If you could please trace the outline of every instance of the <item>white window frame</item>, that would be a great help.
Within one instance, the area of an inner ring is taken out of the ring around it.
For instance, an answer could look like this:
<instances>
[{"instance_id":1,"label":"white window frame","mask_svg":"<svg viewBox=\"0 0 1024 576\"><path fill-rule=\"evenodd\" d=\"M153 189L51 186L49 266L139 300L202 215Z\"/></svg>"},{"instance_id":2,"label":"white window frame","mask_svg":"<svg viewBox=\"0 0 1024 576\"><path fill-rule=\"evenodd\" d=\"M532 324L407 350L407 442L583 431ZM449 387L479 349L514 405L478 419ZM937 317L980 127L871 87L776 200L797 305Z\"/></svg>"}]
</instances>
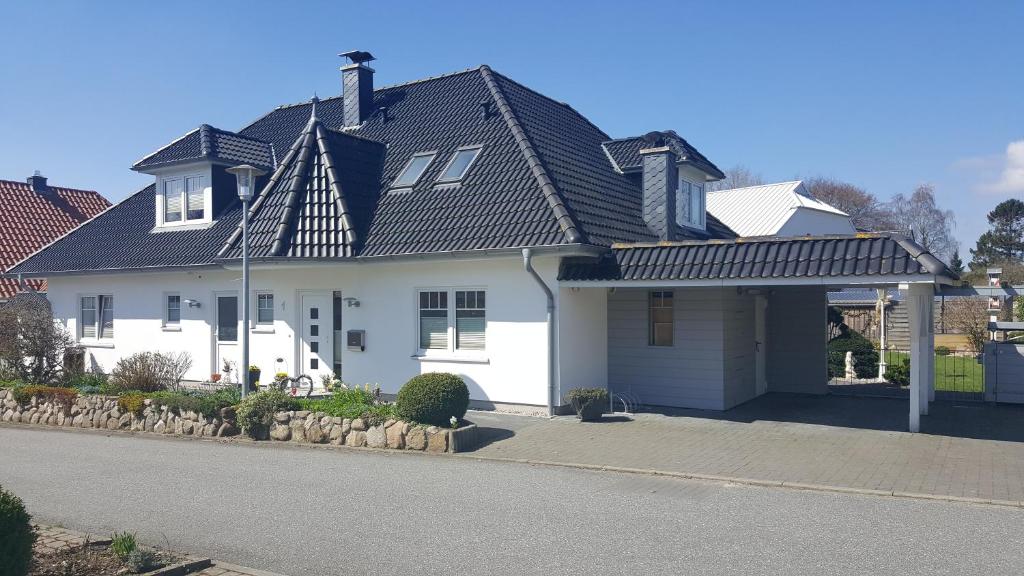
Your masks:
<instances>
[{"instance_id":1,"label":"white window frame","mask_svg":"<svg viewBox=\"0 0 1024 576\"><path fill-rule=\"evenodd\" d=\"M647 312L648 310L647 343L648 347L657 348L673 348L675 345L675 302L676 300L674 290L649 290L647 293ZM658 344L656 341L656 324L665 324L665 322L656 322L654 316L655 310L664 310L666 309L670 311L670 319L668 323L670 331L669 336L670 342L667 344ZM664 306L664 294L669 294L670 306ZM661 298L661 306L655 306L656 298Z\"/></svg>"},{"instance_id":2,"label":"white window frame","mask_svg":"<svg viewBox=\"0 0 1024 576\"><path fill-rule=\"evenodd\" d=\"M156 181L157 191L155 195L156 201L155 212L156 220L155 224L159 228L169 228L213 223L213 206L211 182L211 173L209 167L192 167L185 171L170 172L158 175ZM180 220L166 221L166 213L167 201L165 189L168 182L181 181L181 196L182 216ZM203 216L199 218L188 218L188 198L187 181L192 178L198 179L203 198Z\"/></svg>"},{"instance_id":3,"label":"white window frame","mask_svg":"<svg viewBox=\"0 0 1024 576\"><path fill-rule=\"evenodd\" d=\"M451 157L440 172L437 183L449 183L458 182L464 179L479 158L482 152L483 145L472 145L458 148L453 153ZM454 177L444 178L444 175L453 164L460 152L471 151L476 151L470 162L458 177Z\"/></svg>"},{"instance_id":4,"label":"white window frame","mask_svg":"<svg viewBox=\"0 0 1024 576\"><path fill-rule=\"evenodd\" d=\"M101 299L106 298L112 300L116 307L116 301L111 293L82 293L77 295L77 310L76 315L78 323L77 335L80 341L93 342L112 342L116 333L115 326L114 327L116 317L113 315L117 308L113 308L111 312L111 324L110 333L105 333L103 329L103 324ZM93 298L95 302L93 327L95 335L85 336L85 327L83 301L86 298Z\"/></svg>"},{"instance_id":5,"label":"white window frame","mask_svg":"<svg viewBox=\"0 0 1024 576\"><path fill-rule=\"evenodd\" d=\"M702 230L706 229L706 192L704 183L697 183L690 180L681 173L678 178L678 184L676 194L676 221L678 225ZM682 218L684 197L689 218Z\"/></svg>"},{"instance_id":6,"label":"white window frame","mask_svg":"<svg viewBox=\"0 0 1024 576\"><path fill-rule=\"evenodd\" d=\"M426 151L413 154L396 176L391 188L396 189L407 189L415 187L423 177L436 159L438 152L436 151ZM427 163L413 182L409 183L401 184L397 183L416 159L422 157L430 157Z\"/></svg>"},{"instance_id":7,"label":"white window frame","mask_svg":"<svg viewBox=\"0 0 1024 576\"><path fill-rule=\"evenodd\" d=\"M274 292L270 290L258 290L254 293L253 304L253 323L256 330L261 331L266 331L274 326L276 319L276 298ZM260 309L260 296L269 296L271 300L271 304L270 311L272 316L269 322L260 321L259 313Z\"/></svg>"},{"instance_id":8,"label":"white window frame","mask_svg":"<svg viewBox=\"0 0 1024 576\"><path fill-rule=\"evenodd\" d=\"M166 292L162 294L163 322L162 326L165 331L181 331L181 325L182 306L183 301L179 292ZM170 318L170 301L171 297L178 297L178 320L173 322Z\"/></svg>"},{"instance_id":9,"label":"white window frame","mask_svg":"<svg viewBox=\"0 0 1024 576\"><path fill-rule=\"evenodd\" d=\"M484 345L482 349L461 349L457 347L456 310L456 292L469 291L485 292L485 302L489 291L486 286L453 286L443 287L431 286L429 287L419 287L414 290L414 346L416 351L415 356L424 358L439 357L448 359L485 360L485 355L488 349L488 329L489 321L486 302L484 308ZM420 333L420 294L424 292L442 292L447 294L447 308L446 312L447 330L447 345L445 349L433 348L421 348Z\"/></svg>"}]
</instances>

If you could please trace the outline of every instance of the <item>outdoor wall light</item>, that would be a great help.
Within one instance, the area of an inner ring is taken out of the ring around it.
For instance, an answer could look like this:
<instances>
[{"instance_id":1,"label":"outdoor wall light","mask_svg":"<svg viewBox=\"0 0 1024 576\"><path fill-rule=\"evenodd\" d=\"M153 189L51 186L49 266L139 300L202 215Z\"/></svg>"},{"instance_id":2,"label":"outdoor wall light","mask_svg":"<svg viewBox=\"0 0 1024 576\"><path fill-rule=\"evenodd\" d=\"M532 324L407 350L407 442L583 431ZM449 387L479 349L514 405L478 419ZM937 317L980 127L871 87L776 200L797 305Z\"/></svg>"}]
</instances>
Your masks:
<instances>
[{"instance_id":1,"label":"outdoor wall light","mask_svg":"<svg viewBox=\"0 0 1024 576\"><path fill-rule=\"evenodd\" d=\"M344 297L343 300L349 308L355 307L356 308L360 307L361 303L357 298L351 297Z\"/></svg>"}]
</instances>

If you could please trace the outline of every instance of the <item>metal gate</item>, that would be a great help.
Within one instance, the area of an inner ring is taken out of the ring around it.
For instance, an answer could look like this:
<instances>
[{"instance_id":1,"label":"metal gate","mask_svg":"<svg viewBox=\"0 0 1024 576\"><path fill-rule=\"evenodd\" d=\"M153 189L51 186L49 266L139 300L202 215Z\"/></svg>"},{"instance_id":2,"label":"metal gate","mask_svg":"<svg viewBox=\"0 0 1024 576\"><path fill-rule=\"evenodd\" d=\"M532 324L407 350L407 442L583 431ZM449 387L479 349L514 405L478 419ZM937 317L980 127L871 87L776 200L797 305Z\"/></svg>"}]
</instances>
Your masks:
<instances>
[{"instance_id":1,"label":"metal gate","mask_svg":"<svg viewBox=\"0 0 1024 576\"><path fill-rule=\"evenodd\" d=\"M829 350L829 391L835 394L903 398L909 397L909 372L910 350L891 347L874 353L859 353L860 362L847 371L844 358L845 352ZM937 347L930 361L934 364L935 385L935 401L980 402L994 399L987 392L988 371L984 353L980 355L970 351ZM1020 374L1024 374L1024 355L1018 355ZM885 364L884 377L879 369L880 362Z\"/></svg>"},{"instance_id":2,"label":"metal gate","mask_svg":"<svg viewBox=\"0 0 1024 576\"><path fill-rule=\"evenodd\" d=\"M985 345L985 380L990 384L986 388L985 399L991 401L1013 403L1024 403L1024 344L1019 344L1000 342L990 342Z\"/></svg>"}]
</instances>

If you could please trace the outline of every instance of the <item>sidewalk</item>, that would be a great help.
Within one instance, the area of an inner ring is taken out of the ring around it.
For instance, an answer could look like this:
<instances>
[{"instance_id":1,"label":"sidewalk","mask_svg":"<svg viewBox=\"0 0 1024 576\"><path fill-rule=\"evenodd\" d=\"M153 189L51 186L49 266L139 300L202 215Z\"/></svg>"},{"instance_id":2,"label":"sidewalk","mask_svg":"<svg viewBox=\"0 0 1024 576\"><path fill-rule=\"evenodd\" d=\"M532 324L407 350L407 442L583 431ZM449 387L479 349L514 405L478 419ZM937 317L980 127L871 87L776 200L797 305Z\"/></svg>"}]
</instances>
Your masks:
<instances>
[{"instance_id":1,"label":"sidewalk","mask_svg":"<svg viewBox=\"0 0 1024 576\"><path fill-rule=\"evenodd\" d=\"M924 424L931 433L912 434L898 430L905 425L906 401L887 399L768 395L725 413L680 410L671 415L641 414L630 417L608 417L602 423L581 423L570 417L545 419L476 412L468 417L493 435L491 442L465 456L621 469L796 487L948 499L963 499L1018 506L1024 502L1024 412L1016 407L980 405L965 407L936 404ZM948 435L955 430L978 438Z\"/></svg>"}]
</instances>

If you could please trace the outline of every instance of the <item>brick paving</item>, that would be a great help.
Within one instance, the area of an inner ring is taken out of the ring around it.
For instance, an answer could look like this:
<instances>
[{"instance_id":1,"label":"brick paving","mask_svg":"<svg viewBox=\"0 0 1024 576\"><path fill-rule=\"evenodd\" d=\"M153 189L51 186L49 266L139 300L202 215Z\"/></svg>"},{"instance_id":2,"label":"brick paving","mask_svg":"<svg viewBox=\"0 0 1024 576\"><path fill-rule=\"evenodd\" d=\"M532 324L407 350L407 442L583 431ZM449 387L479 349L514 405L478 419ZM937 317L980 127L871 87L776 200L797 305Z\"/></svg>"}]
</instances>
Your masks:
<instances>
[{"instance_id":1,"label":"brick paving","mask_svg":"<svg viewBox=\"0 0 1024 576\"><path fill-rule=\"evenodd\" d=\"M592 466L603 466L680 474L734 478L778 484L950 498L979 499L1024 506L1024 407L1012 406L932 404L931 415L923 418L923 434L905 433L908 402L895 399L791 396L771 394L724 413L680 409L669 414L643 414L597 423L581 423L570 417L542 419L477 412L468 416L494 438L490 443L466 455Z\"/></svg>"}]
</instances>

